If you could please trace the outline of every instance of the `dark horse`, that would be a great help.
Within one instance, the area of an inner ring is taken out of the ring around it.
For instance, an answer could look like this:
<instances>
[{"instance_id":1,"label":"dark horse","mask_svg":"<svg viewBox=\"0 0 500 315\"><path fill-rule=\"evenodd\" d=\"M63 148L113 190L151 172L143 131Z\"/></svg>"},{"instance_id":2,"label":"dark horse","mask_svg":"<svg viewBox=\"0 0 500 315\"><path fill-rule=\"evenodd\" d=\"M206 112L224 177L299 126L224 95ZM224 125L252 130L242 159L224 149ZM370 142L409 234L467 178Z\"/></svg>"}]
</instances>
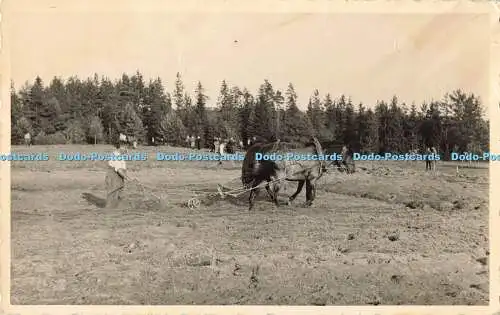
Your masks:
<instances>
[{"instance_id":1,"label":"dark horse","mask_svg":"<svg viewBox=\"0 0 500 315\"><path fill-rule=\"evenodd\" d=\"M263 182L267 182L266 189L271 198L278 207L278 193L280 189L280 184L283 180L290 181L298 181L298 187L295 193L289 197L289 204L295 199L302 190L305 183L306 186L306 206L310 206L315 198L316 194L316 186L317 180L321 177L324 172L324 161L319 159L314 160L310 158L302 159L296 158L298 156L304 157L309 154L318 156L323 154L321 145L317 139L313 137L312 142L300 147L292 144L278 141L270 143L254 143L247 151L243 162L242 171L242 182L245 188L252 188L249 199L249 211L254 207L254 200L257 195L259 190L258 186ZM256 154L259 153L266 155L274 154L283 157L283 160L256 160ZM295 158L284 158L289 154L294 154Z\"/></svg>"}]
</instances>

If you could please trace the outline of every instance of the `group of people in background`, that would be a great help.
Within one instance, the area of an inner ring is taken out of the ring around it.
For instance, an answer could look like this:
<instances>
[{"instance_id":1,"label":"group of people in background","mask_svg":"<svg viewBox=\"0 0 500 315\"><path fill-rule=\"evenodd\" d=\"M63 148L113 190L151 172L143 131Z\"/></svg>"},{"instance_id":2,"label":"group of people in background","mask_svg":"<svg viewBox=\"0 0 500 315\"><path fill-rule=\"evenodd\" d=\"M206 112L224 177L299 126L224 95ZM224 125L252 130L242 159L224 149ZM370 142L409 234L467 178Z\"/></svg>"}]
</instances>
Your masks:
<instances>
[{"instance_id":1,"label":"group of people in background","mask_svg":"<svg viewBox=\"0 0 500 315\"><path fill-rule=\"evenodd\" d=\"M189 134L186 138L185 143L186 141L186 147L190 147L191 149L195 149L195 148L199 150L201 149L201 137L199 136L196 137L191 135L190 137Z\"/></svg>"},{"instance_id":2,"label":"group of people in background","mask_svg":"<svg viewBox=\"0 0 500 315\"><path fill-rule=\"evenodd\" d=\"M246 145L242 140L236 141L232 136L228 139L223 138L219 137L215 137L212 142L209 146L210 152L222 154L231 154L235 153L236 149L245 149L249 147L256 142L256 137L248 139ZM185 147L193 149L201 150L203 146L202 141L200 136L188 135L185 140Z\"/></svg>"}]
</instances>

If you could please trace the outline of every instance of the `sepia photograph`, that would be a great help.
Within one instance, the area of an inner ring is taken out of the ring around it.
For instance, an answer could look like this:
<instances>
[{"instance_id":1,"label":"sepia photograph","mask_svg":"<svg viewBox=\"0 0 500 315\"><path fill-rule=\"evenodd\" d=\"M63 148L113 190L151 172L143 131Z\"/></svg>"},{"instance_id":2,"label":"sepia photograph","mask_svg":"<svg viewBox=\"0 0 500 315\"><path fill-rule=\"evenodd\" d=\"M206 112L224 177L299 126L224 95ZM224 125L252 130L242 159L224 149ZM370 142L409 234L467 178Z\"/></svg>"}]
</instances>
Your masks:
<instances>
[{"instance_id":1,"label":"sepia photograph","mask_svg":"<svg viewBox=\"0 0 500 315\"><path fill-rule=\"evenodd\" d=\"M485 13L408 13L290 12L222 9L218 10L188 9L179 10L111 1L94 2L30 1L2 1L2 25L9 49L10 79L10 151L0 157L10 164L10 304L17 305L298 305L320 306L365 305L489 305L489 160L500 160L499 153L490 152L490 16Z\"/></svg>"}]
</instances>

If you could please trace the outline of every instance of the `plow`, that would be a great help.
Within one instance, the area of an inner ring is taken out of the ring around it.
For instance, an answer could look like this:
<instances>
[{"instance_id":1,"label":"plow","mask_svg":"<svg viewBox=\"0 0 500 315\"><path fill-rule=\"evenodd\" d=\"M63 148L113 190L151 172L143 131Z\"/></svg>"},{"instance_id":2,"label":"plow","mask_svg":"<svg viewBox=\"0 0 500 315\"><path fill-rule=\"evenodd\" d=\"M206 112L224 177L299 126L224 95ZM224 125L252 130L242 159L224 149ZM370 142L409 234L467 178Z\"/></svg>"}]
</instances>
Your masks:
<instances>
[{"instance_id":1,"label":"plow","mask_svg":"<svg viewBox=\"0 0 500 315\"><path fill-rule=\"evenodd\" d=\"M227 186L232 182L236 180L240 180L241 177L237 177L226 183L222 184L216 184L216 188L215 191L211 192L187 189L177 190L174 192L181 193L187 193L193 196L184 202L184 205L193 210L199 208L204 203L209 203L218 199L222 200L228 197L237 198L249 191L260 188L265 186L266 182L254 188L248 188L238 187L238 188ZM165 203L167 202L164 197L154 193L154 188L143 183L136 178L130 178L129 181L137 185L140 189L143 195L148 194L155 198L161 203ZM168 192L172 193L171 188Z\"/></svg>"}]
</instances>

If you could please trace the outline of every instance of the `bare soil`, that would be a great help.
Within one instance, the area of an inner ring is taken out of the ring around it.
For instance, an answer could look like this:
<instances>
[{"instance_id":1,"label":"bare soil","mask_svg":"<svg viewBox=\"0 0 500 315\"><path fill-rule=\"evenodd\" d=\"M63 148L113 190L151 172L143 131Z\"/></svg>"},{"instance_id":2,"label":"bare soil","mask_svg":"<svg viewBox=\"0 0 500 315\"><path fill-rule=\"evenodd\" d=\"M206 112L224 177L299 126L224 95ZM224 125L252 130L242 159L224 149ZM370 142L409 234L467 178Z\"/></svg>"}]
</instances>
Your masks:
<instances>
[{"instance_id":1,"label":"bare soil","mask_svg":"<svg viewBox=\"0 0 500 315\"><path fill-rule=\"evenodd\" d=\"M487 305L489 297L488 251L488 169L461 169L458 176L454 166L444 162L438 163L438 174L425 173L425 163L395 162L357 164L359 172L349 175L332 172L321 179L315 204L309 208L304 208L305 190L292 206L274 207L263 190L253 212L249 212L245 198L207 201L203 192L215 192L217 182L239 187L240 164L228 162L221 166L214 162L158 162L149 147L150 159L145 162L128 162L130 174L152 189L142 192L134 182L127 185L125 204L117 210L103 209L105 162L59 162L54 159L58 152L111 151L108 146L36 146L31 148L13 147L12 151L49 152L52 160L45 162L12 162L11 304L254 304L331 305L402 304ZM185 204L188 199L196 196L204 202L199 209L189 209ZM282 198L294 192L296 184L287 184ZM183 149L161 147L156 150L175 152ZM163 198L159 202L150 192Z\"/></svg>"}]
</instances>

